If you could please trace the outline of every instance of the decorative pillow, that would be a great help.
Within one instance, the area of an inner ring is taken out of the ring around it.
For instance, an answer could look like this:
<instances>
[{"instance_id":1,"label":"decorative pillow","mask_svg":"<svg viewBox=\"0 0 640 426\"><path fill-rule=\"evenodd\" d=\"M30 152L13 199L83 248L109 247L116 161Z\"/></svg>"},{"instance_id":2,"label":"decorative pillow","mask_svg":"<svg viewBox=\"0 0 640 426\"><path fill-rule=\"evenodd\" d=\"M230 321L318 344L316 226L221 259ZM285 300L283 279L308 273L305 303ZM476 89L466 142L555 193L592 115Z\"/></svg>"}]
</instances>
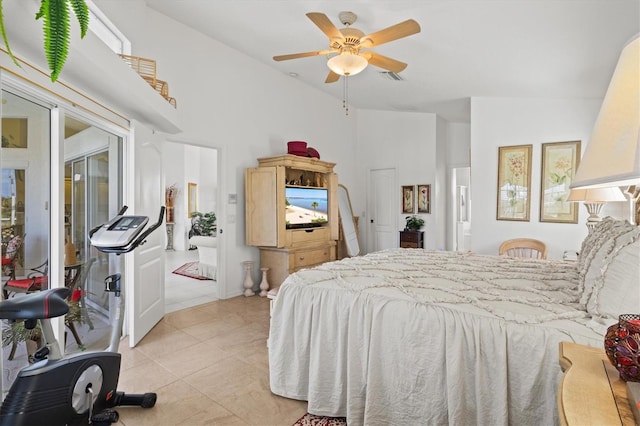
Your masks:
<instances>
[{"instance_id":1,"label":"decorative pillow","mask_svg":"<svg viewBox=\"0 0 640 426\"><path fill-rule=\"evenodd\" d=\"M625 220L617 220L608 216L590 232L583 242L578 260L579 290L582 295L580 301L581 306L585 309L592 292L594 282L601 274L602 263L605 257L613 251L616 239L623 234L633 231L636 227Z\"/></svg>"},{"instance_id":2,"label":"decorative pillow","mask_svg":"<svg viewBox=\"0 0 640 426\"><path fill-rule=\"evenodd\" d=\"M19 236L15 236L8 242L5 255L6 258L13 259L16 255L17 251L20 247L22 243L22 237Z\"/></svg>"},{"instance_id":3,"label":"decorative pillow","mask_svg":"<svg viewBox=\"0 0 640 426\"><path fill-rule=\"evenodd\" d=\"M634 229L615 238L613 246L598 265L592 262L592 268L599 266L599 271L589 271L588 277L594 276L592 291L587 304L587 311L594 317L617 320L620 314L640 312L640 227L634 227Z\"/></svg>"}]
</instances>

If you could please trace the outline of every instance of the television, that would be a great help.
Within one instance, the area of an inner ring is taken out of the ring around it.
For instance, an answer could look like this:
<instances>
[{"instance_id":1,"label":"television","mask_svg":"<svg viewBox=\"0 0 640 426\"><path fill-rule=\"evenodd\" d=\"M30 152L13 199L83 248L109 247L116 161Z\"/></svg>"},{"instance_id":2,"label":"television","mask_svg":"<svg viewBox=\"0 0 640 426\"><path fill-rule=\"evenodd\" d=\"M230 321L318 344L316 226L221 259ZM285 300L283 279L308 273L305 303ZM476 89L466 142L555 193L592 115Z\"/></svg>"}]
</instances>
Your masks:
<instances>
[{"instance_id":1,"label":"television","mask_svg":"<svg viewBox=\"0 0 640 426\"><path fill-rule=\"evenodd\" d=\"M286 209L286 228L290 229L320 227L328 223L328 192L326 188L287 187L285 188Z\"/></svg>"}]
</instances>

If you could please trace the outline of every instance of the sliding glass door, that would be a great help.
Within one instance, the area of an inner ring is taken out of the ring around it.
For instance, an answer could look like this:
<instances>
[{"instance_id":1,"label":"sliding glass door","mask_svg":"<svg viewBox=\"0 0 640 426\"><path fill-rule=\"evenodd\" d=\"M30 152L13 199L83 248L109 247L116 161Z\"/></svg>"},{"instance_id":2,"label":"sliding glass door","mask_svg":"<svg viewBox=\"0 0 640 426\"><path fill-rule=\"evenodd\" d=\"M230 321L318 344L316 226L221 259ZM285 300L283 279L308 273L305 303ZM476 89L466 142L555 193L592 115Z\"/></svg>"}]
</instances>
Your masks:
<instances>
[{"instance_id":1,"label":"sliding glass door","mask_svg":"<svg viewBox=\"0 0 640 426\"><path fill-rule=\"evenodd\" d=\"M0 186L1 198L0 221L2 256L2 297L22 297L28 291L36 291L36 288L12 288L15 280L34 273L33 269L45 264L49 258L50 226L50 176L51 110L50 106L20 92L15 93L1 90L1 111ZM32 354L39 343L39 329L25 330L22 322L4 321L2 325L2 343L3 390L7 390L15 378L19 369L28 363L28 354ZM46 268L41 268L37 275L47 275ZM48 277L43 285L47 285Z\"/></svg>"},{"instance_id":2,"label":"sliding glass door","mask_svg":"<svg viewBox=\"0 0 640 426\"><path fill-rule=\"evenodd\" d=\"M73 114L62 106L54 107L21 91L5 88L2 92L1 124L2 142L0 149L0 229L2 233L2 256L7 259L12 256L11 265L3 259L2 276L3 297L16 298L51 287L64 285L72 289L69 312L65 318L63 341L67 353L105 349L108 345L113 311L104 290L104 278L114 272L123 270L120 257L99 252L91 247L88 237L89 230L114 216L122 204L121 178L123 137L105 129L111 127L89 116ZM2 382L3 398L20 369L33 362L32 354L42 343L39 327L29 332L21 322L2 321ZM47 277L37 285L19 288L9 285L13 280L36 276ZM62 195L52 200L53 189ZM50 246L55 239L57 247Z\"/></svg>"},{"instance_id":3,"label":"sliding glass door","mask_svg":"<svg viewBox=\"0 0 640 426\"><path fill-rule=\"evenodd\" d=\"M112 200L120 200L117 185L118 180L117 176L110 176L110 171L117 174L118 167L110 167L110 161L118 164L119 138L104 132L106 144L101 151L93 153L76 153L79 157L65 163L65 181L69 188L66 192L65 203L65 211L70 212L65 219L69 227L69 236L75 248L78 260L94 259L94 263L88 272L86 286L86 300L90 305L104 316L108 316L109 307L107 294L103 291L103 280L109 273L109 256L92 248L88 236L89 230L108 221L118 209L118 202L110 204ZM113 150L108 147L113 143L116 145Z\"/></svg>"}]
</instances>

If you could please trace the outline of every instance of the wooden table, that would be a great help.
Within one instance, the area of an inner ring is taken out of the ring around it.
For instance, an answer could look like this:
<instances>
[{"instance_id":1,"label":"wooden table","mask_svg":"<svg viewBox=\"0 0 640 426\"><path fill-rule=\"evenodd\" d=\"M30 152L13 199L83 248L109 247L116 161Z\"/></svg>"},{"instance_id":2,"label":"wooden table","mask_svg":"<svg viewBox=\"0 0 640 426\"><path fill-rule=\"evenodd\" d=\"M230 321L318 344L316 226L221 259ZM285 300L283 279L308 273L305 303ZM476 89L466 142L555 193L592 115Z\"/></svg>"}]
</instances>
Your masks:
<instances>
[{"instance_id":1,"label":"wooden table","mask_svg":"<svg viewBox=\"0 0 640 426\"><path fill-rule=\"evenodd\" d=\"M574 343L566 342L560 342L559 364L565 373L559 387L558 394L558 408L561 425L636 425L627 397L626 383L619 378L619 373L610 363L603 349L579 345Z\"/></svg>"}]
</instances>

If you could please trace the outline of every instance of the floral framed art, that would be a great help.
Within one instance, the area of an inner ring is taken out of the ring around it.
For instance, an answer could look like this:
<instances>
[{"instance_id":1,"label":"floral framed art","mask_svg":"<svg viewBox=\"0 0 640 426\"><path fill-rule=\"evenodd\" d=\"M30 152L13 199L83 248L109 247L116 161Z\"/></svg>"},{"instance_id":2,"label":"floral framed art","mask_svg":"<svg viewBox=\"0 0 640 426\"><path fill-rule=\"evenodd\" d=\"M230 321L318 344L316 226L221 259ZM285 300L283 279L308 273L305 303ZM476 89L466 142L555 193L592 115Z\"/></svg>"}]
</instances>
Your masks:
<instances>
[{"instance_id":1,"label":"floral framed art","mask_svg":"<svg viewBox=\"0 0 640 426\"><path fill-rule=\"evenodd\" d=\"M581 152L581 141L570 141L566 142L542 143L542 158L540 204L540 222L578 223L578 203L566 201L570 191L569 187L579 164Z\"/></svg>"},{"instance_id":2,"label":"floral framed art","mask_svg":"<svg viewBox=\"0 0 640 426\"><path fill-rule=\"evenodd\" d=\"M420 185L417 185L417 213L425 213L430 214L430 199L431 201L430 192L430 184L424 184Z\"/></svg>"},{"instance_id":3,"label":"floral framed art","mask_svg":"<svg viewBox=\"0 0 640 426\"><path fill-rule=\"evenodd\" d=\"M409 186L402 186L402 213L407 214L411 214L415 213L414 208L415 204L414 199L414 186L413 185Z\"/></svg>"},{"instance_id":4,"label":"floral framed art","mask_svg":"<svg viewBox=\"0 0 640 426\"><path fill-rule=\"evenodd\" d=\"M499 147L498 166L497 209L496 220L526 221L530 221L530 193L532 145L519 145L513 146Z\"/></svg>"}]
</instances>

